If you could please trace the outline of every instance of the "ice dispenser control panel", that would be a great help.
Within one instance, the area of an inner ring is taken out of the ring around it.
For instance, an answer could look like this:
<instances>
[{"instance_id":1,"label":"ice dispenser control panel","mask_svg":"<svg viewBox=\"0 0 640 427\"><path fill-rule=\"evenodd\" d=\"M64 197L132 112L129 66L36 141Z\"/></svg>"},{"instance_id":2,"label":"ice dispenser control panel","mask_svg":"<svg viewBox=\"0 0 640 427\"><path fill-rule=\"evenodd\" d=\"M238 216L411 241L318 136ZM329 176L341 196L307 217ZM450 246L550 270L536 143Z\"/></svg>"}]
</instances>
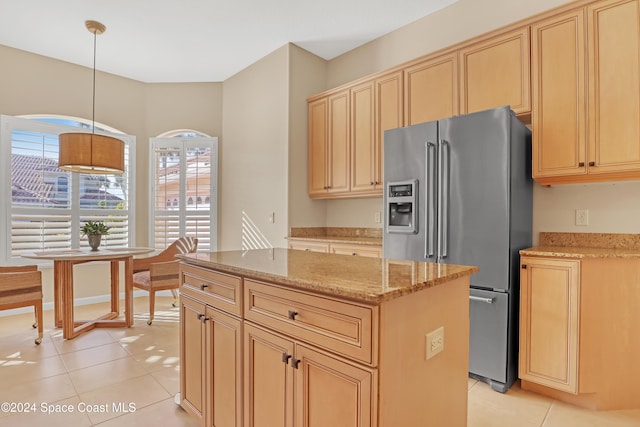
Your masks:
<instances>
[{"instance_id":1,"label":"ice dispenser control panel","mask_svg":"<svg viewBox=\"0 0 640 427\"><path fill-rule=\"evenodd\" d=\"M409 181L387 182L387 199L386 214L387 222L386 226L389 233L417 233L416 211L418 206L417 200L418 194L418 180L407 180Z\"/></svg>"}]
</instances>

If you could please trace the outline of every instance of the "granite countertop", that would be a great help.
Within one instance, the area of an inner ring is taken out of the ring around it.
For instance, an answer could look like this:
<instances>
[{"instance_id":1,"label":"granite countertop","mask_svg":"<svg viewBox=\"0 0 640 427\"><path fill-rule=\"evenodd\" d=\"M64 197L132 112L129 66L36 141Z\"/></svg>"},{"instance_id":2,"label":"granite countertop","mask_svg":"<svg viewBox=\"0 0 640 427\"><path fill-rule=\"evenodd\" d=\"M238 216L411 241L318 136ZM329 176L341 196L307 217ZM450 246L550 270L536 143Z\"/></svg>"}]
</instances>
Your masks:
<instances>
[{"instance_id":1,"label":"granite countertop","mask_svg":"<svg viewBox=\"0 0 640 427\"><path fill-rule=\"evenodd\" d=\"M336 243L340 243L360 245L382 245L382 239L373 237L342 236L312 236L310 237L288 237L289 240L294 240L298 239L305 240L312 240L320 242Z\"/></svg>"},{"instance_id":2,"label":"granite countertop","mask_svg":"<svg viewBox=\"0 0 640 427\"><path fill-rule=\"evenodd\" d=\"M527 256L546 256L572 258L640 258L640 250L636 249L595 248L585 247L555 246L539 246L521 250L519 254Z\"/></svg>"},{"instance_id":3,"label":"granite countertop","mask_svg":"<svg viewBox=\"0 0 640 427\"><path fill-rule=\"evenodd\" d=\"M184 262L195 265L259 280L263 280L296 288L369 303L378 303L427 288L444 284L452 280L473 274L478 271L477 267L363 257L358 257L275 248L245 251L230 251L176 255Z\"/></svg>"},{"instance_id":4,"label":"granite countertop","mask_svg":"<svg viewBox=\"0 0 640 427\"><path fill-rule=\"evenodd\" d=\"M336 243L371 245L382 245L382 228L364 228L342 227L291 227L288 239L296 239L313 240L321 242Z\"/></svg>"},{"instance_id":5,"label":"granite countertop","mask_svg":"<svg viewBox=\"0 0 640 427\"><path fill-rule=\"evenodd\" d=\"M579 233L557 232L540 232L540 246L521 250L520 255L561 257L572 258L640 258L640 235L634 234L600 233Z\"/></svg>"}]
</instances>

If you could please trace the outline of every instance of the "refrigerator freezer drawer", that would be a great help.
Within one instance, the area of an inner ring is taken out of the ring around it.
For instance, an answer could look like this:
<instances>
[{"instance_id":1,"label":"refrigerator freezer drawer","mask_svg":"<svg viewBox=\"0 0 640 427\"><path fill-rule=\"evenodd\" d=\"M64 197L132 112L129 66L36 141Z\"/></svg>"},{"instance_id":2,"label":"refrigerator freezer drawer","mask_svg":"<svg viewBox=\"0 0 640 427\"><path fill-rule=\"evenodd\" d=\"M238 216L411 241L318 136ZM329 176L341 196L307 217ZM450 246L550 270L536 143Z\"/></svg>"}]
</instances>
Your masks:
<instances>
[{"instance_id":1,"label":"refrigerator freezer drawer","mask_svg":"<svg viewBox=\"0 0 640 427\"><path fill-rule=\"evenodd\" d=\"M487 383L506 383L507 379L508 311L509 294L470 288L470 332L469 355L469 372L474 375L485 378ZM500 384L492 384L492 388L499 389Z\"/></svg>"}]
</instances>

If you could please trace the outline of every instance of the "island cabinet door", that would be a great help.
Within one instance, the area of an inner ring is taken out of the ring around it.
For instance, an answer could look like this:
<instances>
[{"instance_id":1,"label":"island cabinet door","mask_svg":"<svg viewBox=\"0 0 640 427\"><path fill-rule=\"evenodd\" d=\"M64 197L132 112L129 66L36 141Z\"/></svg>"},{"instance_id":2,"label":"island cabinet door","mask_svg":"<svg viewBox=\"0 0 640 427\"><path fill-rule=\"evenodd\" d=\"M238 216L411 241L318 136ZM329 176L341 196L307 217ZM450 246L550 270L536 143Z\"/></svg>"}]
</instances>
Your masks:
<instances>
[{"instance_id":1,"label":"island cabinet door","mask_svg":"<svg viewBox=\"0 0 640 427\"><path fill-rule=\"evenodd\" d=\"M301 345L297 345L292 363L295 373L295 427L320 427L324 426L339 427L372 427L376 425L374 411L376 399L375 376L375 370L359 367Z\"/></svg>"},{"instance_id":2,"label":"island cabinet door","mask_svg":"<svg viewBox=\"0 0 640 427\"><path fill-rule=\"evenodd\" d=\"M294 371L290 366L293 357L294 343L282 337L252 325L245 323L244 328L244 427L293 427L293 405Z\"/></svg>"},{"instance_id":3,"label":"island cabinet door","mask_svg":"<svg viewBox=\"0 0 640 427\"><path fill-rule=\"evenodd\" d=\"M205 426L205 390L206 384L205 377L205 324L202 320L205 314L205 305L182 295L180 301L181 330L180 337L180 351L181 355L180 372L180 404L182 408L196 418L201 426Z\"/></svg>"},{"instance_id":4,"label":"island cabinet door","mask_svg":"<svg viewBox=\"0 0 640 427\"><path fill-rule=\"evenodd\" d=\"M239 319L207 306L204 319L206 334L206 365L207 369L206 378L206 414L205 419L207 427L242 427L242 323Z\"/></svg>"}]
</instances>

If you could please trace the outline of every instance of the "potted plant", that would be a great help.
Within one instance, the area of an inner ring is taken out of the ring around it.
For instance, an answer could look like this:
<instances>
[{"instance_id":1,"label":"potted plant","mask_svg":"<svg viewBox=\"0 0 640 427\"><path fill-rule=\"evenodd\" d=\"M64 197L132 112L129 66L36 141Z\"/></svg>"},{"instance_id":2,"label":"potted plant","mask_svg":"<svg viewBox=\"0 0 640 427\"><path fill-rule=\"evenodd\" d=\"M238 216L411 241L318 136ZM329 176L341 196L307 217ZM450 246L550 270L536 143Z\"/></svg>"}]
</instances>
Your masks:
<instances>
[{"instance_id":1,"label":"potted plant","mask_svg":"<svg viewBox=\"0 0 640 427\"><path fill-rule=\"evenodd\" d=\"M106 226L103 221L87 221L81 229L82 234L88 237L89 244L93 251L97 251L100 244L102 235L109 234L110 227Z\"/></svg>"}]
</instances>

